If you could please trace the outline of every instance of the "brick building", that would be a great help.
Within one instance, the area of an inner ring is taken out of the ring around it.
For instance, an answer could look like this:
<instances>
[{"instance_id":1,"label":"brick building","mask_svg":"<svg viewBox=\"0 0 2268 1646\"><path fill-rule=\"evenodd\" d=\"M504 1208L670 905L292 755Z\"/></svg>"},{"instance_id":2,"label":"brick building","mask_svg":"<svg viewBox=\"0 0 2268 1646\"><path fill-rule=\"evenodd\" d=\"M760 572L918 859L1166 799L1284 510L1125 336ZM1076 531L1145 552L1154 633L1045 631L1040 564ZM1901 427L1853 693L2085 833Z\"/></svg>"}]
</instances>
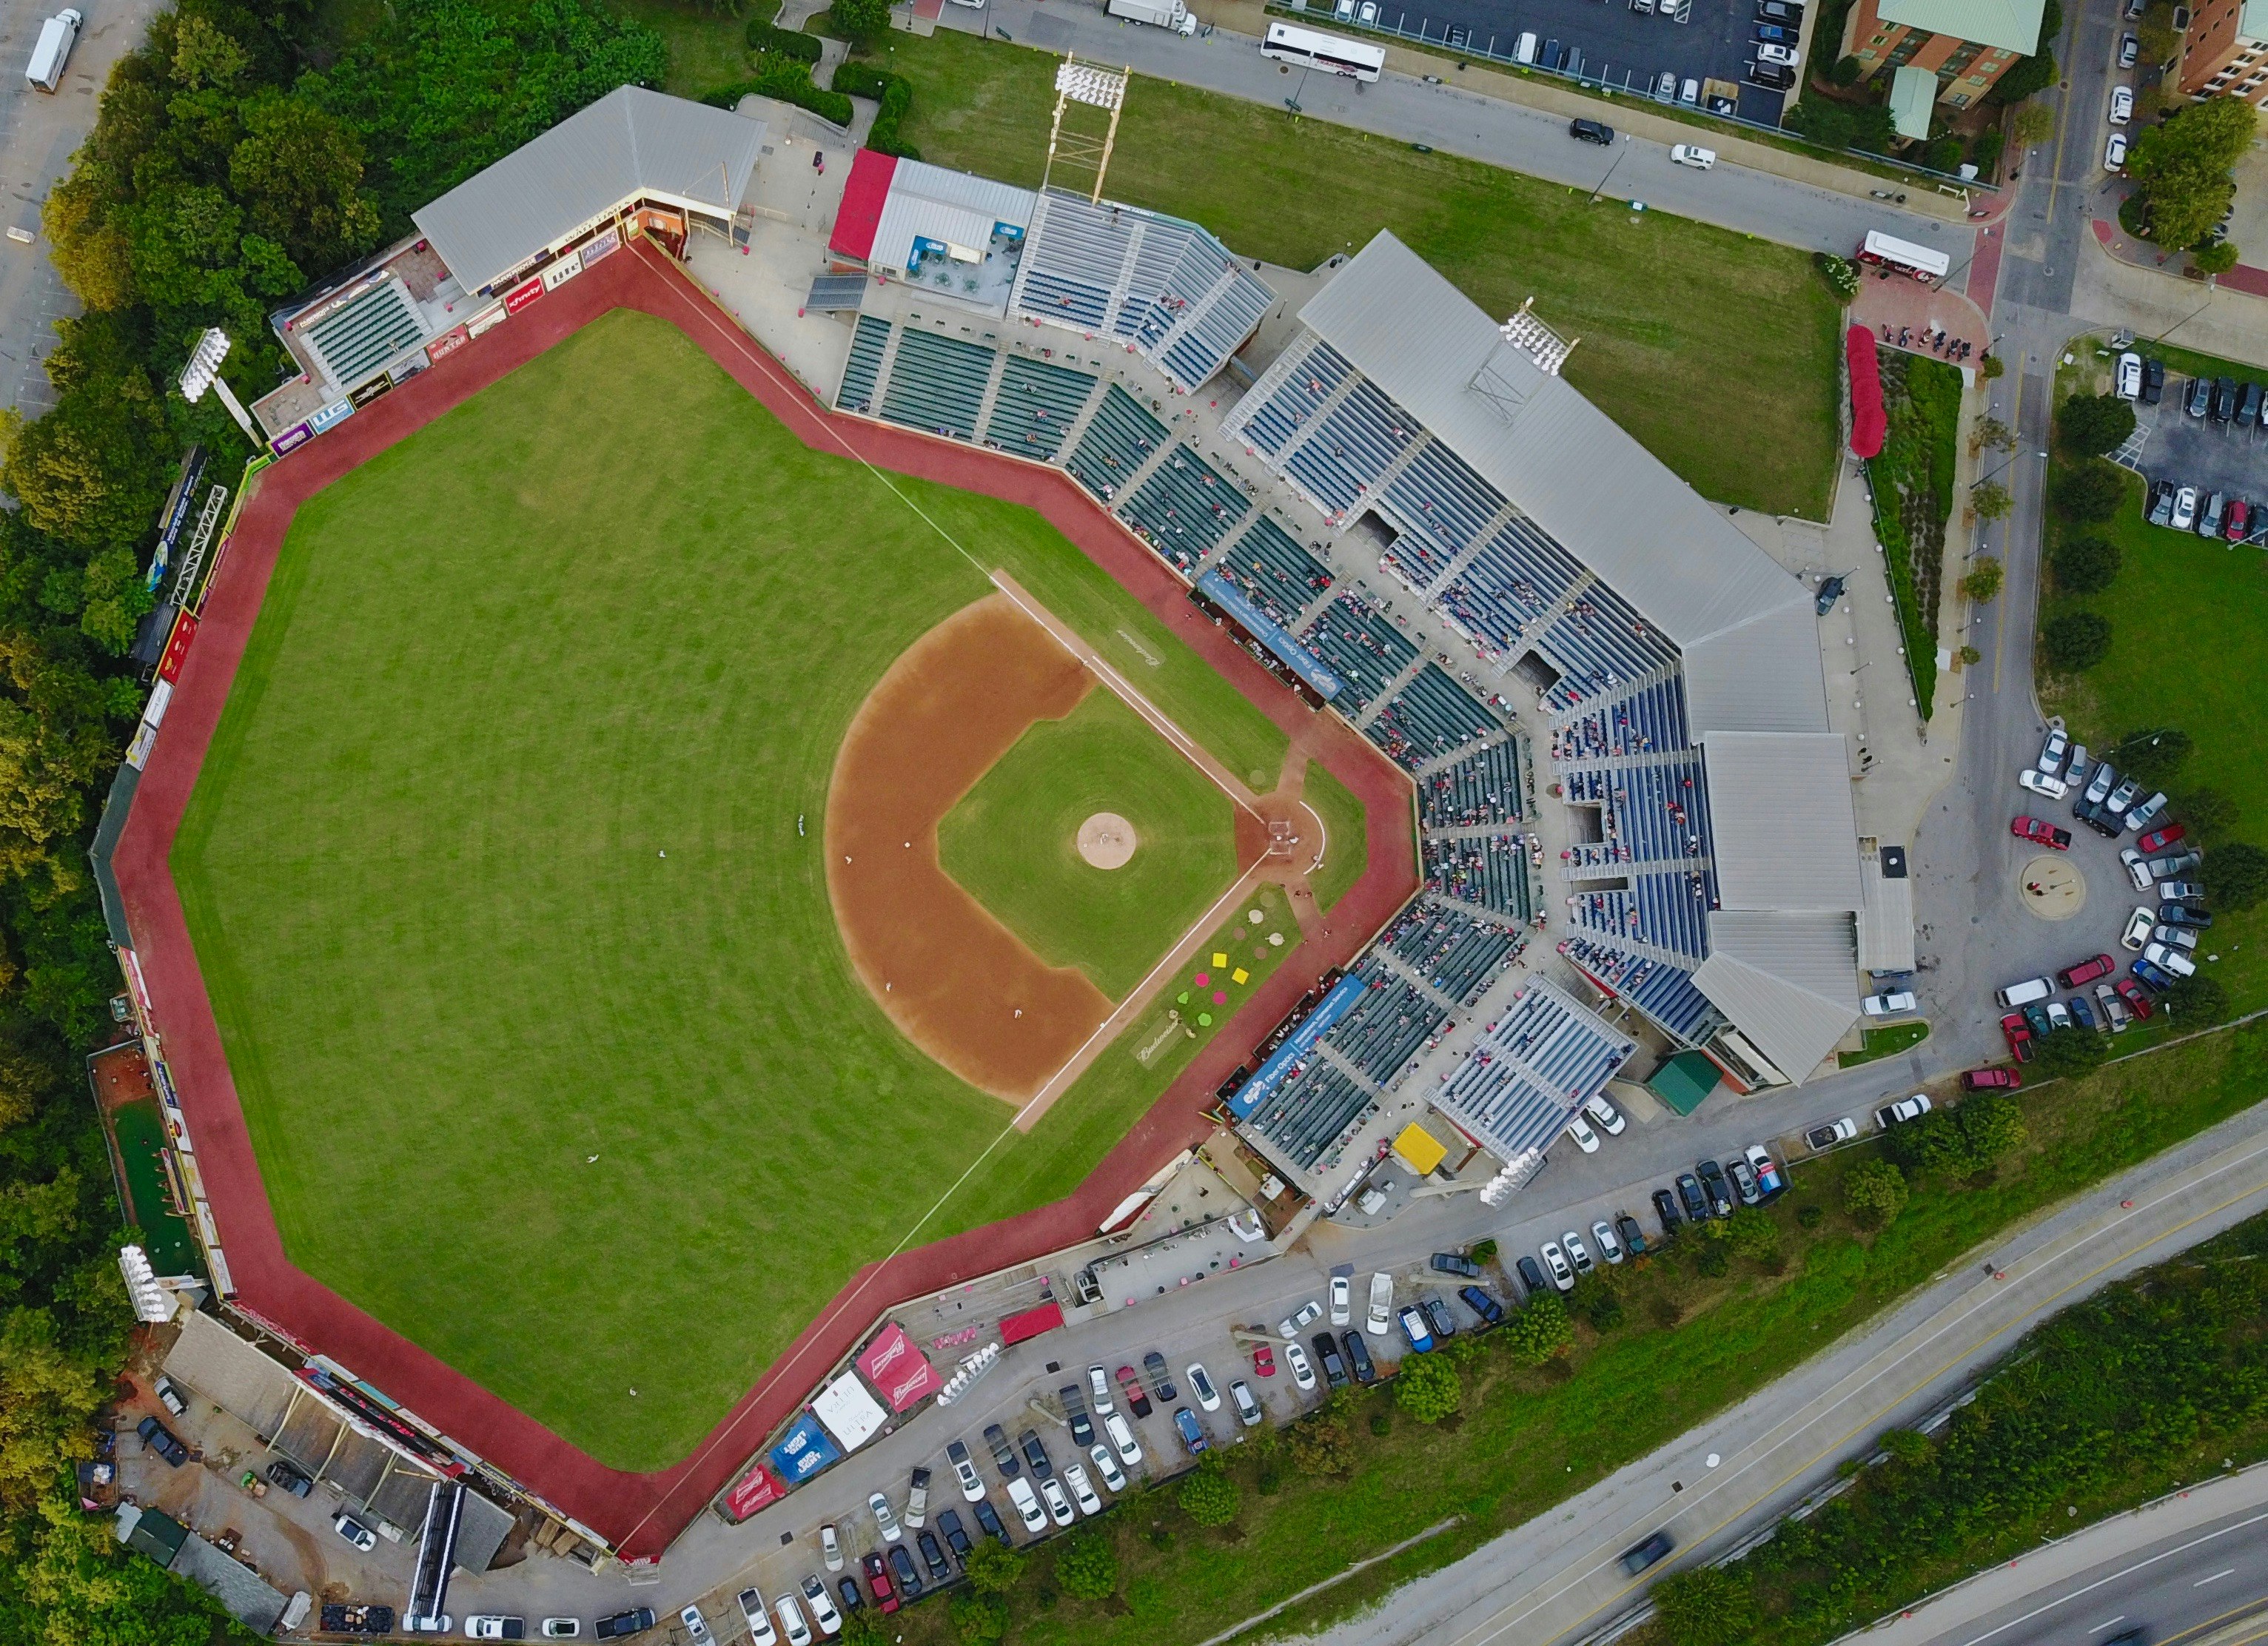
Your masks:
<instances>
[{"instance_id":1,"label":"brick building","mask_svg":"<svg viewBox=\"0 0 2268 1646\"><path fill-rule=\"evenodd\" d=\"M2257 105L2268 95L2268 0L2208 0L2197 10L2185 36L2177 84L2180 92L2198 98L2219 95L2238 95Z\"/></svg>"},{"instance_id":2,"label":"brick building","mask_svg":"<svg viewBox=\"0 0 2268 1646\"><path fill-rule=\"evenodd\" d=\"M1938 101L1959 110L1977 102L2013 63L2038 51L2045 0L1857 0L1846 20L1841 55L1857 58L1864 78L1885 70L1911 67L1933 72L1938 79ZM2268 0L2219 0L2267 12Z\"/></svg>"}]
</instances>

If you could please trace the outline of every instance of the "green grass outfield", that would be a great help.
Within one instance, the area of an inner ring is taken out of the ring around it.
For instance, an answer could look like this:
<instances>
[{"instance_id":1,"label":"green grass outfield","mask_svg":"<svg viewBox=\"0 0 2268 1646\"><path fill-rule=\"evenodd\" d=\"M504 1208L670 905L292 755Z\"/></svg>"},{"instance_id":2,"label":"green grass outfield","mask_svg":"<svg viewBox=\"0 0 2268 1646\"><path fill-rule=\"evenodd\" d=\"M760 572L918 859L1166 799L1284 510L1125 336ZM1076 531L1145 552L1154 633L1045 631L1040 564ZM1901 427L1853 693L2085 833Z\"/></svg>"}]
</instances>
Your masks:
<instances>
[{"instance_id":1,"label":"green grass outfield","mask_svg":"<svg viewBox=\"0 0 2268 1646\"><path fill-rule=\"evenodd\" d=\"M649 1470L680 1459L864 1261L1066 1194L1171 1077L1171 1067L1077 1085L1029 1136L1010 1134L949 1205L931 1210L1002 1133L1009 1107L955 1081L899 1036L847 967L825 889L820 833L830 769L850 716L906 645L990 586L903 498L1011 572L1234 768L1280 770L1285 737L1036 514L943 488L894 480L806 450L671 326L625 311L598 321L314 497L298 513L172 859L286 1251L306 1270L613 1467Z\"/></svg>"},{"instance_id":2,"label":"green grass outfield","mask_svg":"<svg viewBox=\"0 0 2268 1646\"><path fill-rule=\"evenodd\" d=\"M1318 910L1327 913L1359 878L1366 863L1366 818L1359 799L1326 768L1311 761L1305 772L1302 799L1322 821L1326 834L1324 863L1308 877Z\"/></svg>"},{"instance_id":3,"label":"green grass outfield","mask_svg":"<svg viewBox=\"0 0 2268 1646\"><path fill-rule=\"evenodd\" d=\"M1112 1001L1121 1000L1236 878L1234 804L1219 786L1167 742L1126 702L1098 685L1066 717L1035 724L939 824L940 857L946 872L1052 966L1076 966ZM1104 810L1123 815L1133 826L1138 846L1131 861L1116 870L1097 869L1080 857L1075 838L1085 819Z\"/></svg>"}]
</instances>

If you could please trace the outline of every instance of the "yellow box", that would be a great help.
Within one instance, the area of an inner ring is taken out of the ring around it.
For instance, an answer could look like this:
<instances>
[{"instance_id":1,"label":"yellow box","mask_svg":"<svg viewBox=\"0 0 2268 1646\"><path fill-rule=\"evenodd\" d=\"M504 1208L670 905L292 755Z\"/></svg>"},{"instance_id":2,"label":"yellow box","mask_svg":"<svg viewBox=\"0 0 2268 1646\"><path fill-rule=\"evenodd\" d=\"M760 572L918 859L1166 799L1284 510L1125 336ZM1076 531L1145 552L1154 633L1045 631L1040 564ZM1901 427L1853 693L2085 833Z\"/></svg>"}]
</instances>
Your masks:
<instances>
[{"instance_id":1,"label":"yellow box","mask_svg":"<svg viewBox=\"0 0 2268 1646\"><path fill-rule=\"evenodd\" d=\"M1240 986L1248 981L1249 973L1244 968L1239 967L1232 973L1232 981Z\"/></svg>"},{"instance_id":2,"label":"yellow box","mask_svg":"<svg viewBox=\"0 0 2268 1646\"><path fill-rule=\"evenodd\" d=\"M1211 957L1211 964L1214 968L1226 967L1229 959L1227 953L1216 952Z\"/></svg>"}]
</instances>

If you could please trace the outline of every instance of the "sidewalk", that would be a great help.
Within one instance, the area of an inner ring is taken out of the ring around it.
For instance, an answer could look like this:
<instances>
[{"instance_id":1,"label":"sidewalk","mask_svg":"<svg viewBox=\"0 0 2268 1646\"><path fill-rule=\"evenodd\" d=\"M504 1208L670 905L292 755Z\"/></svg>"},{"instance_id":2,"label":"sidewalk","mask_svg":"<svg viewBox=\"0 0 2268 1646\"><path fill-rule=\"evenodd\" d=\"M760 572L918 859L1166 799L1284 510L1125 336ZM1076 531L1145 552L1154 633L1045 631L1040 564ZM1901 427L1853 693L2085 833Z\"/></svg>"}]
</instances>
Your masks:
<instances>
[{"instance_id":1,"label":"sidewalk","mask_svg":"<svg viewBox=\"0 0 2268 1646\"><path fill-rule=\"evenodd\" d=\"M2124 327L2143 338L2161 339L2177 332L2181 347L2259 366L2268 366L2268 310L2258 298L2228 283L2193 281L2156 268L2154 261L2141 265L2114 252L2115 226L2097 218L2080 288L2073 292L2073 314L2082 324L2073 328Z\"/></svg>"}]
</instances>

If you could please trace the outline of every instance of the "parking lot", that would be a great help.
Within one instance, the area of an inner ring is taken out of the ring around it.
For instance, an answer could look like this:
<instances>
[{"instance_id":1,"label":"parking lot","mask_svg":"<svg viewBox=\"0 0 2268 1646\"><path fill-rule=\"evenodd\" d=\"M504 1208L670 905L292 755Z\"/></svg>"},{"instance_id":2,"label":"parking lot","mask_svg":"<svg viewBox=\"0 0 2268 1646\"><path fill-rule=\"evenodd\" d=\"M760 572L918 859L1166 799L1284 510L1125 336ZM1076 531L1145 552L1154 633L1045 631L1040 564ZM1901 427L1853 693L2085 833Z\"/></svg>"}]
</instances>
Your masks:
<instances>
[{"instance_id":1,"label":"parking lot","mask_svg":"<svg viewBox=\"0 0 2268 1646\"><path fill-rule=\"evenodd\" d=\"M1549 65L1555 47L1565 54L1563 73L1643 96L1664 71L1698 83L1716 81L1735 95L1741 118L1777 126L1786 95L1745 79L1757 47L1756 0L1377 0L1377 26L1390 33L1457 46L1476 56L1510 61L1522 33L1535 33L1538 65ZM1308 0L1308 11L1331 15L1336 0ZM1355 22L1359 12L1350 6L1337 22Z\"/></svg>"},{"instance_id":2,"label":"parking lot","mask_svg":"<svg viewBox=\"0 0 2268 1646\"><path fill-rule=\"evenodd\" d=\"M2169 374L2159 405L2137 405L2137 448L2128 454L2148 480L2195 489L2201 496L2215 492L2257 504L2268 498L2268 424L2190 416L2186 410L2192 378ZM2268 540L2261 525L2248 530L2247 541Z\"/></svg>"}]
</instances>

